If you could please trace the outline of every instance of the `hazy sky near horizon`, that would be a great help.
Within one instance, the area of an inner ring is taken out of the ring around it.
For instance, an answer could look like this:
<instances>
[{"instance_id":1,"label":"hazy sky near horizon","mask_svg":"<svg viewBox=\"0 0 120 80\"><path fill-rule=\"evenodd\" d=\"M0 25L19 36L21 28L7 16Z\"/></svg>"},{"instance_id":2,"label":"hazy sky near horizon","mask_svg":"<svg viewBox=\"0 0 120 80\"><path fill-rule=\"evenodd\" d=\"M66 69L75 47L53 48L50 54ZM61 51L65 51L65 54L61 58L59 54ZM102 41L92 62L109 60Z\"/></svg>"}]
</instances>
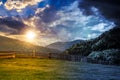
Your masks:
<instances>
[{"instance_id":1,"label":"hazy sky near horizon","mask_svg":"<svg viewBox=\"0 0 120 80\"><path fill-rule=\"evenodd\" d=\"M102 14L98 7L94 6L88 6L87 4L83 5L83 2L86 0L14 0L16 1L8 0L0 0L0 34L6 36L22 40L26 40L23 37L25 32L29 30L34 30L37 35L37 36L34 42L37 44L44 46L51 43L59 41L70 41L79 39L83 39L85 40L94 38L98 36L102 33L114 27L115 26L114 21L114 20L103 15ZM86 11L85 10L86 7L87 8Z\"/></svg>"}]
</instances>

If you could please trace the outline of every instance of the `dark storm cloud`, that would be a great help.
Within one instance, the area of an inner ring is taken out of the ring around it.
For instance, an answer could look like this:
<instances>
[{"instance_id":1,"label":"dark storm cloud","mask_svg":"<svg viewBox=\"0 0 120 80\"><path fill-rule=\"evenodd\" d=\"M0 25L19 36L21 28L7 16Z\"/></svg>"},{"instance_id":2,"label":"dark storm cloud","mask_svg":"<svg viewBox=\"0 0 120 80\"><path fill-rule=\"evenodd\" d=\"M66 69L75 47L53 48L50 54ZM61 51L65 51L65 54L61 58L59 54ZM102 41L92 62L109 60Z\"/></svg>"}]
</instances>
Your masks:
<instances>
[{"instance_id":1,"label":"dark storm cloud","mask_svg":"<svg viewBox=\"0 0 120 80\"><path fill-rule=\"evenodd\" d=\"M83 0L83 1L79 3L79 6L80 8L85 10L84 13L88 15L92 14L91 7L95 7L99 9L102 15L109 19L113 20L116 24L120 24L120 1L118 0Z\"/></svg>"},{"instance_id":2,"label":"dark storm cloud","mask_svg":"<svg viewBox=\"0 0 120 80\"><path fill-rule=\"evenodd\" d=\"M15 20L11 18L0 18L0 26L2 26L2 27L3 28L3 25L6 26L7 26L7 28L11 29L11 33L13 34L17 34L24 30L26 27L24 23L20 21ZM12 30L16 30L18 32L13 32ZM0 27L0 31L1 30L5 30L3 29L1 29ZM5 28L6 27L4 27L4 28ZM5 31L3 31L3 32L4 32Z\"/></svg>"}]
</instances>

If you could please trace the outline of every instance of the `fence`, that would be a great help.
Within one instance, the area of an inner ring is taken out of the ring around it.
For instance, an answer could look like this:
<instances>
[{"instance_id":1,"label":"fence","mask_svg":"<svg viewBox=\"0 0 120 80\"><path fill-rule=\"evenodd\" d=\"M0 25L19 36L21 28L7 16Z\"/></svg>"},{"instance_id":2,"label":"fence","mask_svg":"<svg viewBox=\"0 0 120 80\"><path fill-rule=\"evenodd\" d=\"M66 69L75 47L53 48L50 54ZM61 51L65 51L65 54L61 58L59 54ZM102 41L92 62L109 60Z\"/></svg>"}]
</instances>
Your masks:
<instances>
[{"instance_id":1,"label":"fence","mask_svg":"<svg viewBox=\"0 0 120 80\"><path fill-rule=\"evenodd\" d=\"M36 53L30 52L32 53L28 52L29 53L25 52L21 52L7 51L0 51L0 58L16 58L14 57L19 58L43 58L56 59L64 60L73 61L79 61L83 60L82 56L78 55L70 55L66 54L52 53Z\"/></svg>"},{"instance_id":2,"label":"fence","mask_svg":"<svg viewBox=\"0 0 120 80\"><path fill-rule=\"evenodd\" d=\"M13 51L0 51L0 58L15 58L15 52Z\"/></svg>"},{"instance_id":3,"label":"fence","mask_svg":"<svg viewBox=\"0 0 120 80\"><path fill-rule=\"evenodd\" d=\"M31 53L33 52L29 53L23 53L25 54L21 53L17 53L16 51L16 57L21 58L43 58L56 59L62 60L75 61L79 61L83 60L82 56L78 55L70 55L66 54L52 53Z\"/></svg>"},{"instance_id":4,"label":"fence","mask_svg":"<svg viewBox=\"0 0 120 80\"><path fill-rule=\"evenodd\" d=\"M63 54L51 53L49 54L49 58L58 59L63 60L76 61L81 61L82 57L83 56L77 55L73 55Z\"/></svg>"}]
</instances>

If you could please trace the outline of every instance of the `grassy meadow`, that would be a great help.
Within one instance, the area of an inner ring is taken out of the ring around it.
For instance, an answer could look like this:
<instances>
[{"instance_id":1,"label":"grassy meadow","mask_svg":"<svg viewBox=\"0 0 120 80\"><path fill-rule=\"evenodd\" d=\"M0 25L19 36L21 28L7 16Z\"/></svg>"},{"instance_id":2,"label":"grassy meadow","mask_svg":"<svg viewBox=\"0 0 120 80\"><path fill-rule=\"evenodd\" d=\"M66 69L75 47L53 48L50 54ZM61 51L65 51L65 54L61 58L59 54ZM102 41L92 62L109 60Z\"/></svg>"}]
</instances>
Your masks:
<instances>
[{"instance_id":1,"label":"grassy meadow","mask_svg":"<svg viewBox=\"0 0 120 80\"><path fill-rule=\"evenodd\" d=\"M30 58L15 58L13 59L0 59L0 80L119 80L120 78L120 67L118 66L103 65L97 64L93 64L77 62L73 62L60 60L44 59Z\"/></svg>"},{"instance_id":2,"label":"grassy meadow","mask_svg":"<svg viewBox=\"0 0 120 80\"><path fill-rule=\"evenodd\" d=\"M52 80L57 80L62 79L64 80L65 78L65 72L68 68L67 66L65 69L66 63L65 65L64 61L55 60L41 59L35 59L29 58L25 59L21 58L22 59L0 59L0 80L49 80L47 79Z\"/></svg>"}]
</instances>

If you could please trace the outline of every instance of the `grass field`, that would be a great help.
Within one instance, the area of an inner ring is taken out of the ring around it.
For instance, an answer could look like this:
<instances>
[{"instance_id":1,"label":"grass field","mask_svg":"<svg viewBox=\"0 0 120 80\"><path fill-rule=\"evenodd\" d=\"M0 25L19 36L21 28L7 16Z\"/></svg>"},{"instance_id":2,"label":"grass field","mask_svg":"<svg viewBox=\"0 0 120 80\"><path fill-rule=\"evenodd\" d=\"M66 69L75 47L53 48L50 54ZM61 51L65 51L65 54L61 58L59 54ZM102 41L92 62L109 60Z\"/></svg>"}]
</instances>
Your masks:
<instances>
[{"instance_id":1,"label":"grass field","mask_svg":"<svg viewBox=\"0 0 120 80\"><path fill-rule=\"evenodd\" d=\"M119 80L120 78L120 67L118 66L101 65L97 64L92 64L76 62L63 61L57 60L42 59L28 58L27 59L23 58L16 58L14 59L0 59L0 80Z\"/></svg>"},{"instance_id":2,"label":"grass field","mask_svg":"<svg viewBox=\"0 0 120 80\"><path fill-rule=\"evenodd\" d=\"M67 77L66 73L67 75L66 70L67 72L69 71L69 67L66 65L67 61L52 60L46 59L36 59L32 58L34 59L30 58L26 59L20 58L22 59L0 59L0 80L52 80L67 79L71 79L69 76Z\"/></svg>"},{"instance_id":3,"label":"grass field","mask_svg":"<svg viewBox=\"0 0 120 80\"><path fill-rule=\"evenodd\" d=\"M62 78L65 78L65 75L62 73L66 73L64 72L65 70L65 63L62 62L64 61L55 60L39 59L34 59L30 58L32 59L28 58L30 59L0 59L0 80L46 80L50 79L55 80Z\"/></svg>"}]
</instances>

